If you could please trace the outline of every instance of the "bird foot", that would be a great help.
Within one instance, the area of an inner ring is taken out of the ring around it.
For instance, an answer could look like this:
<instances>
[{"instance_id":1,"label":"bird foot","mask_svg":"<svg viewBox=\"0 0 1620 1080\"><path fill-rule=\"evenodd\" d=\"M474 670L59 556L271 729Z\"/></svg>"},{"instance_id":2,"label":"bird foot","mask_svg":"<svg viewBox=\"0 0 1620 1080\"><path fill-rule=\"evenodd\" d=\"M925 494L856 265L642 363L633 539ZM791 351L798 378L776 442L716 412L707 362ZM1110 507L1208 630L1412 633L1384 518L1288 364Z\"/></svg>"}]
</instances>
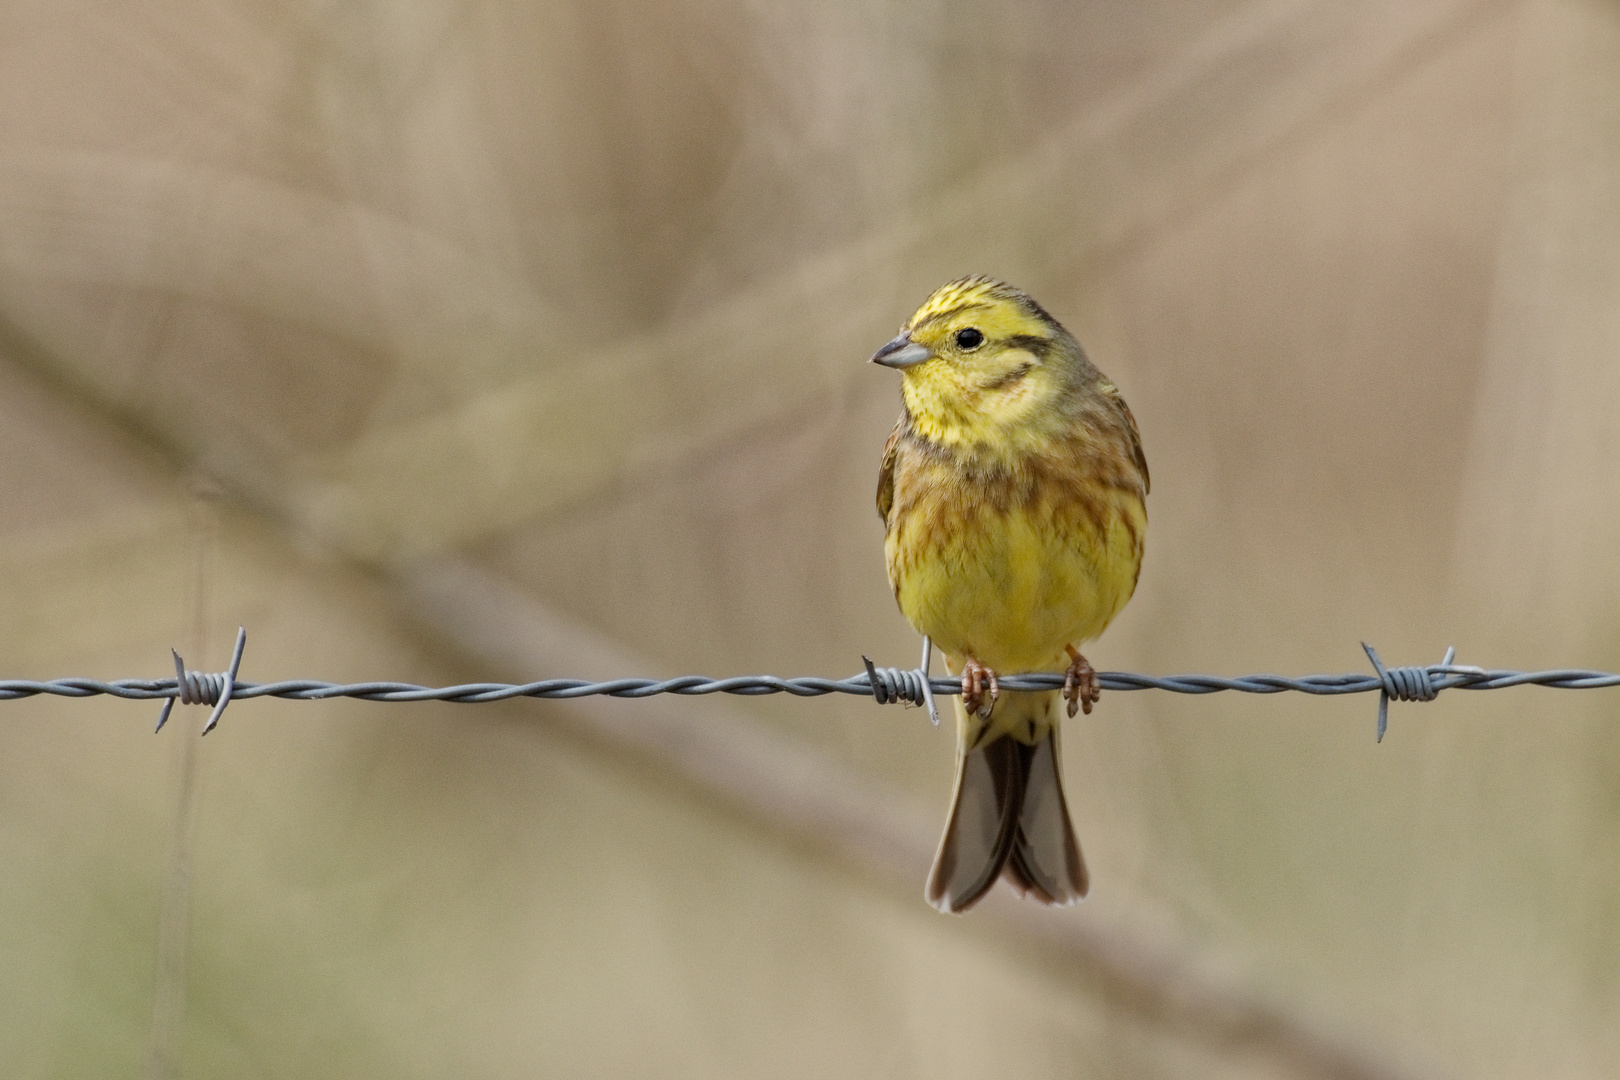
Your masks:
<instances>
[{"instance_id":1,"label":"bird foot","mask_svg":"<svg viewBox=\"0 0 1620 1080\"><path fill-rule=\"evenodd\" d=\"M962 674L962 691L964 707L970 715L976 715L983 719L988 719L1000 692L998 678L993 670L982 665L969 655L966 660Z\"/></svg>"},{"instance_id":2,"label":"bird foot","mask_svg":"<svg viewBox=\"0 0 1620 1080\"><path fill-rule=\"evenodd\" d=\"M1071 658L1071 663L1066 671L1062 697L1067 703L1067 716L1072 717L1081 709L1089 715L1093 706L1100 698L1100 686L1097 673L1088 662L1073 646L1064 646Z\"/></svg>"}]
</instances>

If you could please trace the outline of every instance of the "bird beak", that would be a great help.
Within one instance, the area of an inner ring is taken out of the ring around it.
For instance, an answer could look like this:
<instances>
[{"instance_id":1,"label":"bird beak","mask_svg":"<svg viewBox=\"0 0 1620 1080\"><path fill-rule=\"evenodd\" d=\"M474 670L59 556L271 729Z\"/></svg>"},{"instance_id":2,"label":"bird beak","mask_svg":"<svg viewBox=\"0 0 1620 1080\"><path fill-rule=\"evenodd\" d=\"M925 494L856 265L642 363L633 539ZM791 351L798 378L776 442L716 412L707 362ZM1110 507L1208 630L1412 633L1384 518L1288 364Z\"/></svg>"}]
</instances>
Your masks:
<instances>
[{"instance_id":1,"label":"bird beak","mask_svg":"<svg viewBox=\"0 0 1620 1080\"><path fill-rule=\"evenodd\" d=\"M896 369L905 369L930 359L933 355L928 348L911 340L908 333L902 333L882 347L870 358L870 362Z\"/></svg>"}]
</instances>

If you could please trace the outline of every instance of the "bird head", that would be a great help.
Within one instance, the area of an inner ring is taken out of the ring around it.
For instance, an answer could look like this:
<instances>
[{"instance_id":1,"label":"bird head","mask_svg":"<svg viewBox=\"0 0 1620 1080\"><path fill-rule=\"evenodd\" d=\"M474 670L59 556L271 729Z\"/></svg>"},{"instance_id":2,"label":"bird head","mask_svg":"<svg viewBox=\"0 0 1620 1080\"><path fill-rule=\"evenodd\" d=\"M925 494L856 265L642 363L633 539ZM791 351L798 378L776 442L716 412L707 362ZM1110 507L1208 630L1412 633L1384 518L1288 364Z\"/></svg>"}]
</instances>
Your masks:
<instances>
[{"instance_id":1,"label":"bird head","mask_svg":"<svg viewBox=\"0 0 1620 1080\"><path fill-rule=\"evenodd\" d=\"M871 362L902 371L902 396L914 427L926 438L949 445L1001 445L1011 436L1039 437L1063 422L1062 405L1085 363L1075 339L1028 294L1003 282L982 276L956 280L935 291L903 326L901 333L871 356Z\"/></svg>"}]
</instances>

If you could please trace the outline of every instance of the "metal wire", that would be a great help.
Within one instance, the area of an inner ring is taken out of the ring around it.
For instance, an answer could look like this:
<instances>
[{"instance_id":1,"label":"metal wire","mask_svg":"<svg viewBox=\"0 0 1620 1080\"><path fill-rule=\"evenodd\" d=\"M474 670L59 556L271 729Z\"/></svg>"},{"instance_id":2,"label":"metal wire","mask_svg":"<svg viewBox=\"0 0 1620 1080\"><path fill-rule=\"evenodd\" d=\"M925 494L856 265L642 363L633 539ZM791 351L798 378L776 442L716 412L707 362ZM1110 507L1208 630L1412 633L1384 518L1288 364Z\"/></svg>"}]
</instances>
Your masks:
<instances>
[{"instance_id":1,"label":"metal wire","mask_svg":"<svg viewBox=\"0 0 1620 1080\"><path fill-rule=\"evenodd\" d=\"M642 698L665 694L689 696L719 693L752 696L784 693L804 698L840 694L873 698L879 702L932 706L931 695L961 694L959 678L925 676L930 650L925 642L923 666L917 669L878 668L866 659L866 671L844 679L816 677L740 676L718 679L692 674L667 679L625 678L603 681L561 678L524 683L473 683L442 687L383 681L342 684L306 679L256 683L236 679L247 634L240 628L229 671L218 674L187 673L176 654L176 678L103 680L70 677L46 681L0 680L0 701L46 695L79 698L103 695L136 700L166 699L159 729L175 702L215 706L204 733L213 728L231 700L266 697L300 700L323 700L342 697L381 702L437 701L479 703L525 698L568 699L602 695L620 698ZM1388 700L1429 701L1447 689L1492 690L1529 685L1566 689L1591 689L1620 686L1620 674L1582 669L1556 669L1532 672L1454 665L1452 649L1438 665L1385 668L1374 648L1363 643L1374 673L1291 676L1260 674L1229 677L1198 674L1158 676L1124 672L1099 672L1100 686L1112 691L1158 690L1197 695L1225 692L1264 694L1296 692L1320 696L1380 692L1378 738L1386 732ZM1059 673L1003 675L998 682L1003 691L1061 690L1065 676Z\"/></svg>"}]
</instances>

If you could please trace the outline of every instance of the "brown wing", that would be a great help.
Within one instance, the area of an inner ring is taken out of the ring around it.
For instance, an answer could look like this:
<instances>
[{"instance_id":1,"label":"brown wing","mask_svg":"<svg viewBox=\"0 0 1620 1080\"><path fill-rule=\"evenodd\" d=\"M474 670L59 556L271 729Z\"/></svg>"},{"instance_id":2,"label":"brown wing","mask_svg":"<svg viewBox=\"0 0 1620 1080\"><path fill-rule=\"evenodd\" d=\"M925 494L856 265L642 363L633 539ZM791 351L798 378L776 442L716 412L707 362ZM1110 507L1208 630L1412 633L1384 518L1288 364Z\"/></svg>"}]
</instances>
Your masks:
<instances>
[{"instance_id":1,"label":"brown wing","mask_svg":"<svg viewBox=\"0 0 1620 1080\"><path fill-rule=\"evenodd\" d=\"M1139 430L1133 414L1115 386L1109 384L1106 388L1107 397L1113 402L1124 421L1128 434L1130 447L1134 460L1142 475L1144 494L1150 492L1151 484L1148 466L1142 446Z\"/></svg>"},{"instance_id":2,"label":"brown wing","mask_svg":"<svg viewBox=\"0 0 1620 1080\"><path fill-rule=\"evenodd\" d=\"M876 498L877 511L887 527L894 496L894 471L902 425L898 421L886 442L880 465Z\"/></svg>"}]
</instances>

